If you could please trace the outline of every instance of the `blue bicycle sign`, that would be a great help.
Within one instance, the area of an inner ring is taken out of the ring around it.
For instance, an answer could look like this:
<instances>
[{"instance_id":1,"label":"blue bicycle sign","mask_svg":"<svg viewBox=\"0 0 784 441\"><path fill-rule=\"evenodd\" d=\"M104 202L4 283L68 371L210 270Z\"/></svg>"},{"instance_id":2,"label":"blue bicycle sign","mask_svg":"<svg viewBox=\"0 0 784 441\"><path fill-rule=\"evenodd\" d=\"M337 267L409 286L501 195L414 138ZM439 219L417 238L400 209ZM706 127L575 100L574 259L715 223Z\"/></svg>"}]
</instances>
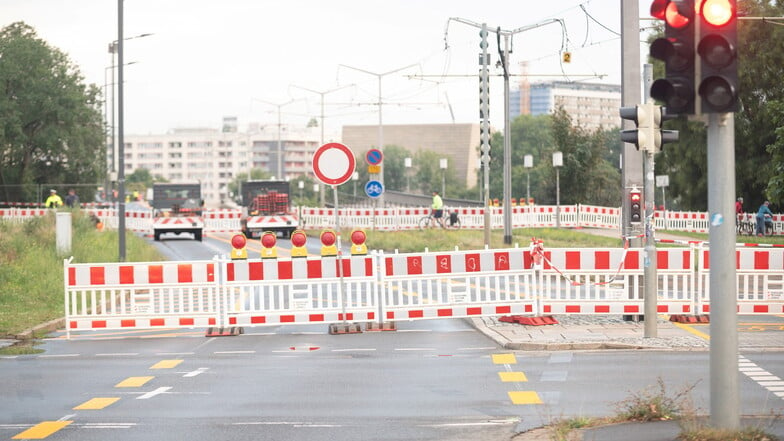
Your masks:
<instances>
[{"instance_id":1,"label":"blue bicycle sign","mask_svg":"<svg viewBox=\"0 0 784 441\"><path fill-rule=\"evenodd\" d=\"M376 198L380 196L384 192L384 188L381 182L374 180L370 180L365 186L365 192L368 196L372 198Z\"/></svg>"}]
</instances>

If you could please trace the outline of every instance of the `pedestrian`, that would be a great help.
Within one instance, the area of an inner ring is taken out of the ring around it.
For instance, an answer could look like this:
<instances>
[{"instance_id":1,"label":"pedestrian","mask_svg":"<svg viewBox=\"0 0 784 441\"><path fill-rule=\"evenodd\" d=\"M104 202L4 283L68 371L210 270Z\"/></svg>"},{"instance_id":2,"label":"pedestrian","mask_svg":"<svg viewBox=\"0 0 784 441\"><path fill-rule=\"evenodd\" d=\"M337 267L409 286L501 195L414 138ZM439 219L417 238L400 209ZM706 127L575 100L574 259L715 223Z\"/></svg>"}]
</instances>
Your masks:
<instances>
[{"instance_id":1,"label":"pedestrian","mask_svg":"<svg viewBox=\"0 0 784 441\"><path fill-rule=\"evenodd\" d=\"M443 227L443 223L442 219L443 215L443 200L439 195L438 191L433 191L432 206L431 204L433 218Z\"/></svg>"},{"instance_id":2,"label":"pedestrian","mask_svg":"<svg viewBox=\"0 0 784 441\"><path fill-rule=\"evenodd\" d=\"M765 235L765 230L768 219L772 219L773 213L769 208L770 202L766 200L760 207L757 213L757 236L761 237Z\"/></svg>"},{"instance_id":3,"label":"pedestrian","mask_svg":"<svg viewBox=\"0 0 784 441\"><path fill-rule=\"evenodd\" d=\"M65 199L65 205L70 208L75 208L79 206L79 198L76 194L74 189L69 189L68 193Z\"/></svg>"},{"instance_id":4,"label":"pedestrian","mask_svg":"<svg viewBox=\"0 0 784 441\"><path fill-rule=\"evenodd\" d=\"M743 197L738 197L735 204L736 220L736 226L740 224L743 220L743 213L744 215L743 206L743 201L744 201Z\"/></svg>"},{"instance_id":5,"label":"pedestrian","mask_svg":"<svg viewBox=\"0 0 784 441\"><path fill-rule=\"evenodd\" d=\"M45 208L55 208L63 206L63 201L57 193L57 191L51 188L50 192L50 196L46 199L45 204Z\"/></svg>"}]
</instances>

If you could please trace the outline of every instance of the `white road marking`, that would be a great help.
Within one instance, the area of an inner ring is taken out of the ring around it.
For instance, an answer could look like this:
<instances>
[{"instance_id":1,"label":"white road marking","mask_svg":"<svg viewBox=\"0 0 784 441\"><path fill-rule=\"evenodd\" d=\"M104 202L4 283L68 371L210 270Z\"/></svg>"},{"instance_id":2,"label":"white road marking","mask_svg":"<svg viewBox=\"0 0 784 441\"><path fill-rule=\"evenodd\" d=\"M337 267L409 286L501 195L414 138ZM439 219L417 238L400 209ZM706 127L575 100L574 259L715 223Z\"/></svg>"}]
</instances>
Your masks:
<instances>
[{"instance_id":1,"label":"white road marking","mask_svg":"<svg viewBox=\"0 0 784 441\"><path fill-rule=\"evenodd\" d=\"M205 367L201 367L193 371L185 373L182 377L194 377L203 373L207 371L209 369Z\"/></svg>"},{"instance_id":2,"label":"white road marking","mask_svg":"<svg viewBox=\"0 0 784 441\"><path fill-rule=\"evenodd\" d=\"M136 399L148 399L167 392L173 387L160 387L152 391L141 395Z\"/></svg>"}]
</instances>

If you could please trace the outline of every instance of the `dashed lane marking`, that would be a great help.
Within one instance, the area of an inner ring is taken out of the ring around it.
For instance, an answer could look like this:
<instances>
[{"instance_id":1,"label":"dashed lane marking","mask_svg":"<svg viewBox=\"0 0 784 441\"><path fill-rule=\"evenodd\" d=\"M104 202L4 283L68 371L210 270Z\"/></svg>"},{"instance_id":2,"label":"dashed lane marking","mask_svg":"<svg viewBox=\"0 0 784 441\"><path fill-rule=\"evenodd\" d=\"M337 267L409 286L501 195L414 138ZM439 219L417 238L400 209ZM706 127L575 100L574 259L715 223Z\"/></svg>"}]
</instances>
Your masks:
<instances>
[{"instance_id":1,"label":"dashed lane marking","mask_svg":"<svg viewBox=\"0 0 784 441\"><path fill-rule=\"evenodd\" d=\"M527 378L523 372L498 372L499 376L502 382L528 382Z\"/></svg>"},{"instance_id":2,"label":"dashed lane marking","mask_svg":"<svg viewBox=\"0 0 784 441\"><path fill-rule=\"evenodd\" d=\"M493 354L492 359L494 364L516 364L517 362L516 358L514 354Z\"/></svg>"},{"instance_id":3,"label":"dashed lane marking","mask_svg":"<svg viewBox=\"0 0 784 441\"><path fill-rule=\"evenodd\" d=\"M182 360L163 360L150 367L150 369L168 369L176 367L178 365L184 361Z\"/></svg>"},{"instance_id":4,"label":"dashed lane marking","mask_svg":"<svg viewBox=\"0 0 784 441\"><path fill-rule=\"evenodd\" d=\"M72 423L72 421L44 421L16 435L11 439L43 439L62 429Z\"/></svg>"},{"instance_id":5,"label":"dashed lane marking","mask_svg":"<svg viewBox=\"0 0 784 441\"><path fill-rule=\"evenodd\" d=\"M533 391L509 391L508 394L513 404L543 404L537 393Z\"/></svg>"},{"instance_id":6,"label":"dashed lane marking","mask_svg":"<svg viewBox=\"0 0 784 441\"><path fill-rule=\"evenodd\" d=\"M142 386L154 378L153 376L140 376L136 377L129 377L114 386L117 388L127 388L140 387Z\"/></svg>"},{"instance_id":7,"label":"dashed lane marking","mask_svg":"<svg viewBox=\"0 0 784 441\"><path fill-rule=\"evenodd\" d=\"M120 397L107 397L103 398L93 398L73 408L73 410L98 410L103 409L120 400Z\"/></svg>"}]
</instances>

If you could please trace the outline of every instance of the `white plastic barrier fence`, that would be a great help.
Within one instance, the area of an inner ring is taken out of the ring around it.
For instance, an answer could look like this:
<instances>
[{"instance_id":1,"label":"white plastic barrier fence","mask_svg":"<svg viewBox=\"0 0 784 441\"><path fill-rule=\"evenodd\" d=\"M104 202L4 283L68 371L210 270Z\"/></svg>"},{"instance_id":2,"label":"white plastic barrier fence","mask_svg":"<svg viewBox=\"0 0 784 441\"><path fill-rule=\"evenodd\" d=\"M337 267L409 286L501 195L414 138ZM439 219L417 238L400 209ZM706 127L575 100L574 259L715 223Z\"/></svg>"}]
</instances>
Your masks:
<instances>
[{"instance_id":1,"label":"white plastic barrier fence","mask_svg":"<svg viewBox=\"0 0 784 441\"><path fill-rule=\"evenodd\" d=\"M218 256L212 261L147 263L75 264L64 261L66 323L68 332L100 329L273 326L296 324L414 320L453 317L472 317L502 315L597 314L644 315L643 275L647 259L643 249L545 249L540 268L532 269L534 260L529 249L511 249L390 254L375 252L366 256L242 260L228 261ZM657 312L664 314L709 314L708 250L693 247L657 249ZM784 314L784 249L738 248L738 312L742 314Z\"/></svg>"}]
</instances>

